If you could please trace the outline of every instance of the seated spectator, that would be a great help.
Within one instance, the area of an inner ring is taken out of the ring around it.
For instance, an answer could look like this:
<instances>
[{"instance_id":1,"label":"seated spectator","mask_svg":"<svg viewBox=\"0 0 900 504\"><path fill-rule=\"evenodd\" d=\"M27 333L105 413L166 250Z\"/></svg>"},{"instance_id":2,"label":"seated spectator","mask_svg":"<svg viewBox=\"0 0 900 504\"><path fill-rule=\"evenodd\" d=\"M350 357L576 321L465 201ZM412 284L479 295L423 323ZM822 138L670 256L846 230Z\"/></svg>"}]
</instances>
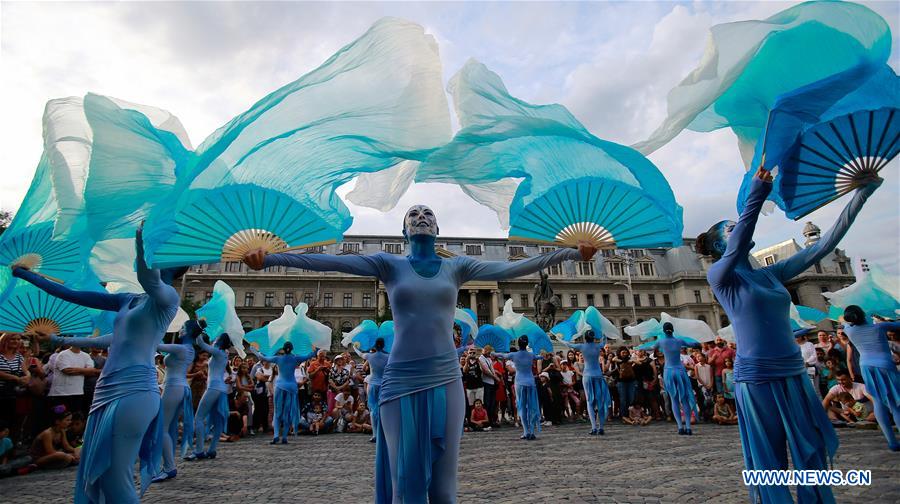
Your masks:
<instances>
[{"instance_id":1,"label":"seated spectator","mask_svg":"<svg viewBox=\"0 0 900 504\"><path fill-rule=\"evenodd\" d=\"M71 423L72 413L68 411L62 406L57 406L52 410L53 420L53 425L42 432L36 437L32 445L30 453L34 464L43 469L59 469L78 464L81 451L70 446L66 437L66 432Z\"/></svg>"},{"instance_id":2,"label":"seated spectator","mask_svg":"<svg viewBox=\"0 0 900 504\"><path fill-rule=\"evenodd\" d=\"M830 389L823 400L822 405L832 420L838 422L844 421L839 414L842 410L841 406L837 401L837 396L842 393L849 393L855 401L865 403L871 404L872 398L866 390L865 385L853 381L848 371L841 370L836 373L838 384ZM865 416L858 419L871 422L875 422L874 412L868 412L869 409L867 404L867 412Z\"/></svg>"},{"instance_id":3,"label":"seated spectator","mask_svg":"<svg viewBox=\"0 0 900 504\"><path fill-rule=\"evenodd\" d=\"M483 402L479 399L475 399L470 416L469 423L473 431L490 431L491 429L487 411L484 407Z\"/></svg>"},{"instance_id":4,"label":"seated spectator","mask_svg":"<svg viewBox=\"0 0 900 504\"><path fill-rule=\"evenodd\" d=\"M248 394L243 393L239 393L235 395L234 404L234 409L230 410L227 425L226 433L223 434L223 441L230 442L238 441L242 437L248 436L248 428L250 416L250 406Z\"/></svg>"},{"instance_id":5,"label":"seated spectator","mask_svg":"<svg viewBox=\"0 0 900 504\"><path fill-rule=\"evenodd\" d=\"M854 423L865 418L867 414L867 410L864 404L856 401L850 393L846 392L841 392L836 397L836 403L840 405L839 407L833 407L836 416L840 419L849 423Z\"/></svg>"},{"instance_id":6,"label":"seated spectator","mask_svg":"<svg viewBox=\"0 0 900 504\"><path fill-rule=\"evenodd\" d=\"M355 412L354 407L354 399L349 385L345 385L341 390L334 398L334 406L330 416L334 419L336 432L344 432L349 424Z\"/></svg>"},{"instance_id":7,"label":"seated spectator","mask_svg":"<svg viewBox=\"0 0 900 504\"><path fill-rule=\"evenodd\" d=\"M7 424L0 424L0 464L7 464L12 456L14 451L14 446L10 436L10 430Z\"/></svg>"},{"instance_id":8,"label":"seated spectator","mask_svg":"<svg viewBox=\"0 0 900 504\"><path fill-rule=\"evenodd\" d=\"M312 406L312 411L306 414L306 419L310 433L317 436L320 432L326 430L325 417L323 410L323 406L320 401Z\"/></svg>"},{"instance_id":9,"label":"seated spectator","mask_svg":"<svg viewBox=\"0 0 900 504\"><path fill-rule=\"evenodd\" d=\"M372 433L371 418L370 414L364 402L360 401L357 406L355 413L351 416L348 428L348 432L355 433Z\"/></svg>"},{"instance_id":10,"label":"seated spectator","mask_svg":"<svg viewBox=\"0 0 900 504\"><path fill-rule=\"evenodd\" d=\"M69 445L78 448L83 444L83 439L86 423L84 414L80 412L76 412L72 414L71 424L66 434Z\"/></svg>"},{"instance_id":11,"label":"seated spectator","mask_svg":"<svg viewBox=\"0 0 900 504\"><path fill-rule=\"evenodd\" d=\"M624 423L636 426L642 426L647 425L653 420L650 416L646 414L643 408L637 404L632 404L628 409L628 415L622 419Z\"/></svg>"},{"instance_id":12,"label":"seated spectator","mask_svg":"<svg viewBox=\"0 0 900 504\"><path fill-rule=\"evenodd\" d=\"M330 432L334 424L334 420L333 416L325 414L327 410L326 405L326 400L322 392L316 391L307 405L305 411L301 411L300 426L301 433L313 434L311 424L308 420L310 414L314 413L316 406L319 406L324 418L324 429L320 429L321 433L325 433Z\"/></svg>"},{"instance_id":13,"label":"seated spectator","mask_svg":"<svg viewBox=\"0 0 900 504\"><path fill-rule=\"evenodd\" d=\"M721 425L736 425L738 420L735 412L731 404L727 403L723 394L717 394L716 396L712 419L714 423Z\"/></svg>"}]
</instances>

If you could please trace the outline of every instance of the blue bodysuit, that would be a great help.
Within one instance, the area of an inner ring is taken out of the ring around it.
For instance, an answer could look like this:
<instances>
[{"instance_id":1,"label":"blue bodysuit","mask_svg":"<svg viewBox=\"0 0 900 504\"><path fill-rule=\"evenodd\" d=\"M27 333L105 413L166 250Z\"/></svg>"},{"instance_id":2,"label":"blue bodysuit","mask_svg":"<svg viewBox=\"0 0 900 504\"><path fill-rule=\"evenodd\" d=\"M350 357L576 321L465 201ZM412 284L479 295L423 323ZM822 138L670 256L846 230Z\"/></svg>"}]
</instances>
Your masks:
<instances>
[{"instance_id":1,"label":"blue bodysuit","mask_svg":"<svg viewBox=\"0 0 900 504\"><path fill-rule=\"evenodd\" d=\"M376 440L380 426L379 402L381 386L383 378L383 374L389 358L389 354L383 351L379 351L363 353L353 346L354 351L368 363L370 371L369 382L367 392L367 405L369 409L372 422L373 436Z\"/></svg>"},{"instance_id":2,"label":"blue bodysuit","mask_svg":"<svg viewBox=\"0 0 900 504\"><path fill-rule=\"evenodd\" d=\"M838 439L806 375L805 365L792 334L789 315L791 298L784 284L819 261L835 248L875 187L871 184L857 190L835 225L818 242L775 264L754 270L747 257L753 245L752 238L761 208L773 185L755 177L744 209L729 238L725 254L709 268L707 277L716 297L732 321L737 345L734 374L737 410L746 469L787 469L787 448L791 453L791 459L797 470L824 470L837 449ZM750 488L751 499L761 498L763 502L792 502L787 486L765 486ZM800 486L797 492L799 502L834 502L831 488L824 486Z\"/></svg>"},{"instance_id":3,"label":"blue bodysuit","mask_svg":"<svg viewBox=\"0 0 900 504\"><path fill-rule=\"evenodd\" d=\"M193 432L194 416L191 390L186 378L187 372L194 359L195 354L194 345L194 338L184 337L181 344L159 344L157 350L167 354L164 359L166 370L166 375L162 397L164 429L163 444L163 460L162 471L168 473L176 469L175 458L175 448L178 437L178 428L179 418L182 418L183 430L182 434L181 455L186 456L189 449Z\"/></svg>"},{"instance_id":4,"label":"blue bodysuit","mask_svg":"<svg viewBox=\"0 0 900 504\"><path fill-rule=\"evenodd\" d=\"M177 312L179 298L175 289L161 280L159 270L147 268L143 258L142 242L139 236L136 240L137 258L137 278L145 294L110 293L90 291L75 291L21 268L14 269L14 275L27 281L56 297L85 307L116 312L113 331L109 341L109 357L98 380L84 436L84 443L77 475L74 500L77 504L106 502L127 503L138 502L139 498L134 486L133 469L135 460L140 459L141 475L141 494L145 491L159 467L162 447L163 427L161 419L161 403L154 360L157 346Z\"/></svg>"},{"instance_id":5,"label":"blue bodysuit","mask_svg":"<svg viewBox=\"0 0 900 504\"><path fill-rule=\"evenodd\" d=\"M570 348L580 351L584 358L585 366L583 374L583 382L587 403L587 408L593 432L603 433L605 421L612 403L611 396L599 362L600 353L606 343L606 338L602 338L600 342L577 344L571 344L561 339L561 343Z\"/></svg>"},{"instance_id":6,"label":"blue bodysuit","mask_svg":"<svg viewBox=\"0 0 900 504\"><path fill-rule=\"evenodd\" d=\"M534 435L540 431L541 414L536 383L532 370L534 361L544 358L527 350L520 350L515 352L492 354L512 361L516 372L514 383L515 387L517 411L523 428L523 437L527 438Z\"/></svg>"},{"instance_id":7,"label":"blue bodysuit","mask_svg":"<svg viewBox=\"0 0 900 504\"><path fill-rule=\"evenodd\" d=\"M868 392L872 396L875 416L891 450L900 452L900 444L895 437L891 423L892 416L895 424L900 425L900 372L894 364L886 332L900 330L900 322L882 322L877 324L868 323L859 325L845 324L844 331L856 347L859 354L861 373Z\"/></svg>"},{"instance_id":8,"label":"blue bodysuit","mask_svg":"<svg viewBox=\"0 0 900 504\"><path fill-rule=\"evenodd\" d=\"M273 418L274 430L274 440L282 439L282 443L287 443L287 436L291 428L297 433L300 417L298 394L298 386L294 372L298 365L316 356L315 349L309 355L302 356L291 354L268 356L260 354L251 347L251 352L255 354L260 360L278 365L278 374L274 383L275 395L273 400L274 408Z\"/></svg>"},{"instance_id":9,"label":"blue bodysuit","mask_svg":"<svg viewBox=\"0 0 900 504\"><path fill-rule=\"evenodd\" d=\"M442 259L437 273L427 278L417 272L407 257L382 253L369 256L309 254L274 254L266 257L264 267L285 266L317 271L335 271L378 278L386 287L395 324L395 340L384 373L380 398L380 409L382 429L376 449L376 502L382 503L394 501L419 502L427 501L455 502L458 453L465 408L459 363L453 341L452 330L459 288L466 282L476 280L500 280L530 274L567 260L581 258L575 249L560 249L549 254L515 262L496 262L478 261L464 256Z\"/></svg>"},{"instance_id":10,"label":"blue bodysuit","mask_svg":"<svg viewBox=\"0 0 900 504\"><path fill-rule=\"evenodd\" d=\"M687 432L691 432L691 415L695 412L699 412L691 383L681 359L681 348L693 346L676 337L664 334L655 341L651 348L658 348L663 354L665 358L665 363L663 375L663 382L666 393L670 396L672 410L679 432L683 429ZM682 426L682 414L685 422Z\"/></svg>"},{"instance_id":11,"label":"blue bodysuit","mask_svg":"<svg viewBox=\"0 0 900 504\"><path fill-rule=\"evenodd\" d=\"M227 395L228 387L224 380L225 369L228 361L227 352L218 347L219 340L226 336L222 335L213 346L208 344L201 338L197 338L196 342L199 347L210 354L207 383L207 388L198 405L194 420L194 455L200 458L208 457L215 458L216 450L220 435L225 429L229 413ZM207 433L207 419L211 428L212 437L208 450L204 451L205 438Z\"/></svg>"}]
</instances>

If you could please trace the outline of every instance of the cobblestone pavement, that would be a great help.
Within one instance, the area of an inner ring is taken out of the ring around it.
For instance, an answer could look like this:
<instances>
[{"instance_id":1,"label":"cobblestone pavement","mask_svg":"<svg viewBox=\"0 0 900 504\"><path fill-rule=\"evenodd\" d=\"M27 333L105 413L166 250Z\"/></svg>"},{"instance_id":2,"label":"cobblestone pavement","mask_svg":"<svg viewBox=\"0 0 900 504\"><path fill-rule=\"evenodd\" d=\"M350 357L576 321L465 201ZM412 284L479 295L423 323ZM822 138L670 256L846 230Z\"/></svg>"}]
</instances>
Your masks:
<instances>
[{"instance_id":1,"label":"cobblestone pavement","mask_svg":"<svg viewBox=\"0 0 900 504\"><path fill-rule=\"evenodd\" d=\"M508 427L488 433L466 433L460 453L459 497L460 503L527 503L564 502L571 503L748 502L746 490L739 479L742 461L737 428L699 424L693 437L677 436L673 424L656 424L641 428L610 424L604 437L587 436L587 423L545 428L538 442L519 441L519 430ZM339 434L316 437L292 438L289 446L268 446L268 439L259 436L233 444L221 443L216 461L180 462L178 479L149 488L143 503L239 503L333 502L352 503L372 501L374 446L362 435ZM840 429L841 448L835 461L835 469L872 469L872 486L833 488L839 503L879 503L900 502L900 454L888 451L880 431ZM61 471L48 471L0 480L0 500L17 504L30 503L70 502L75 469Z\"/></svg>"}]
</instances>

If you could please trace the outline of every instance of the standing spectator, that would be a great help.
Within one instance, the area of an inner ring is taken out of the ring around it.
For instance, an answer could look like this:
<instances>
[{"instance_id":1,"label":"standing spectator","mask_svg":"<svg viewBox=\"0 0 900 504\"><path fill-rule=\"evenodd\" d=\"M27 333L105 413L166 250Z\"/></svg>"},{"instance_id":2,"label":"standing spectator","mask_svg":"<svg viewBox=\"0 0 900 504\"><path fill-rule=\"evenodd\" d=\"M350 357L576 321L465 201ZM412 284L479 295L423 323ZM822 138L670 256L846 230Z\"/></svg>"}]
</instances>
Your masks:
<instances>
[{"instance_id":1,"label":"standing spectator","mask_svg":"<svg viewBox=\"0 0 900 504\"><path fill-rule=\"evenodd\" d=\"M462 369L464 386L466 392L467 404L470 409L474 404L477 399L483 401L484 393L484 383L482 379L482 367L476 354L476 350L473 348L468 350L468 354L465 361Z\"/></svg>"},{"instance_id":2,"label":"standing spectator","mask_svg":"<svg viewBox=\"0 0 900 504\"><path fill-rule=\"evenodd\" d=\"M489 344L482 349L482 354L478 357L481 368L483 387L483 405L487 413L491 425L496 424L496 411L495 407L496 403L497 384L502 382L493 368L493 363L491 360L490 354L493 349Z\"/></svg>"},{"instance_id":3,"label":"standing spectator","mask_svg":"<svg viewBox=\"0 0 900 504\"><path fill-rule=\"evenodd\" d=\"M51 386L49 394L51 406L63 405L68 412L85 412L84 403L84 384L86 376L98 376L100 371L93 368L93 362L90 356L77 347L73 346L59 353L55 362L55 376Z\"/></svg>"},{"instance_id":4,"label":"standing spectator","mask_svg":"<svg viewBox=\"0 0 900 504\"><path fill-rule=\"evenodd\" d=\"M302 411L306 409L306 406L310 399L309 384L310 381L307 369L308 364L305 362L297 366L294 371L295 379L298 385L298 408Z\"/></svg>"},{"instance_id":5,"label":"standing spectator","mask_svg":"<svg viewBox=\"0 0 900 504\"><path fill-rule=\"evenodd\" d=\"M309 362L307 369L310 382L310 391L312 395L318 392L324 397L327 397L329 376L331 364L326 358L326 350L319 350L314 361Z\"/></svg>"},{"instance_id":6,"label":"standing spectator","mask_svg":"<svg viewBox=\"0 0 900 504\"><path fill-rule=\"evenodd\" d=\"M628 408L633 404L636 392L636 376L634 368L634 364L631 360L630 353L626 347L623 346L618 349L617 354L612 360L613 366L612 371L613 377L616 381L616 387L619 398L619 417L624 418L628 413Z\"/></svg>"},{"instance_id":7,"label":"standing spectator","mask_svg":"<svg viewBox=\"0 0 900 504\"><path fill-rule=\"evenodd\" d=\"M726 359L734 360L735 354L734 350L727 346L725 341L721 338L716 338L714 347L709 351L707 355L709 363L713 370L715 390L716 393L723 394L724 389L722 373L725 368L724 363Z\"/></svg>"},{"instance_id":8,"label":"standing spectator","mask_svg":"<svg viewBox=\"0 0 900 504\"><path fill-rule=\"evenodd\" d=\"M734 377L733 360L729 358L725 358L725 367L722 372L723 386L723 396L729 404L733 406L735 400L734 395L735 388L734 385Z\"/></svg>"},{"instance_id":9,"label":"standing spectator","mask_svg":"<svg viewBox=\"0 0 900 504\"><path fill-rule=\"evenodd\" d=\"M46 394L48 387L47 379L41 362L36 355L41 349L35 336L30 338L22 340L21 351L29 377L28 385L24 393L18 395L17 400L16 412L17 417L15 437L23 442L28 442L39 433L40 427L49 424L45 417L48 410L46 404Z\"/></svg>"},{"instance_id":10,"label":"standing spectator","mask_svg":"<svg viewBox=\"0 0 900 504\"><path fill-rule=\"evenodd\" d=\"M504 365L505 369L505 373L504 373L507 398L507 423L511 425L518 425L517 408L515 390L515 381L516 373L515 366L511 360L507 360Z\"/></svg>"},{"instance_id":11,"label":"standing spectator","mask_svg":"<svg viewBox=\"0 0 900 504\"><path fill-rule=\"evenodd\" d=\"M496 383L495 401L493 421L495 427L499 427L501 423L503 414L508 402L508 393L506 383L506 374L504 366L500 359L494 356L489 356L492 368L497 378Z\"/></svg>"},{"instance_id":12,"label":"standing spectator","mask_svg":"<svg viewBox=\"0 0 900 504\"><path fill-rule=\"evenodd\" d=\"M833 357L828 357L825 361L825 367L822 371L821 376L821 390L823 398L827 394L830 389L838 384L837 375L840 371L838 361Z\"/></svg>"},{"instance_id":13,"label":"standing spectator","mask_svg":"<svg viewBox=\"0 0 900 504\"><path fill-rule=\"evenodd\" d=\"M331 368L328 380L327 407L329 412L334 409L335 397L345 389L350 383L350 373L347 365L345 356L340 354L335 356L333 364Z\"/></svg>"},{"instance_id":14,"label":"standing spectator","mask_svg":"<svg viewBox=\"0 0 900 504\"><path fill-rule=\"evenodd\" d=\"M12 433L12 439L17 442L21 427L21 418L16 414L17 396L23 394L30 380L30 376L26 368L24 356L20 353L21 337L14 333L7 333L0 336L0 424L8 426Z\"/></svg>"},{"instance_id":15,"label":"standing spectator","mask_svg":"<svg viewBox=\"0 0 900 504\"><path fill-rule=\"evenodd\" d=\"M562 368L560 372L562 378L561 389L563 400L563 411L570 421L576 421L580 413L581 400L574 387L576 373L572 365L567 359L561 362Z\"/></svg>"},{"instance_id":16,"label":"standing spectator","mask_svg":"<svg viewBox=\"0 0 900 504\"><path fill-rule=\"evenodd\" d=\"M704 417L707 419L711 418L710 411L713 403L714 383L712 369L708 362L707 356L699 352L698 357L698 361L695 367L695 371L701 394L698 403L699 408Z\"/></svg>"},{"instance_id":17,"label":"standing spectator","mask_svg":"<svg viewBox=\"0 0 900 504\"><path fill-rule=\"evenodd\" d=\"M838 339L841 345L845 349L846 357L845 362L841 364L847 370L852 381L859 383L863 383L859 362L860 356L853 343L845 333L842 326L837 330Z\"/></svg>"},{"instance_id":18,"label":"standing spectator","mask_svg":"<svg viewBox=\"0 0 900 504\"><path fill-rule=\"evenodd\" d=\"M269 385L272 381L274 372L270 362L262 361L258 361L254 366L251 372L254 379L254 387L251 395L253 402L253 418L251 432L266 433L269 429L268 417L269 415Z\"/></svg>"},{"instance_id":19,"label":"standing spectator","mask_svg":"<svg viewBox=\"0 0 900 504\"><path fill-rule=\"evenodd\" d=\"M208 362L210 354L204 351L195 355L194 361L187 374L187 379L189 380L192 396L193 409L196 411L202 396L205 393L208 373Z\"/></svg>"},{"instance_id":20,"label":"standing spectator","mask_svg":"<svg viewBox=\"0 0 900 504\"><path fill-rule=\"evenodd\" d=\"M795 340L800 348L801 354L806 367L806 371L814 390L818 391L817 383L816 370L817 359L814 345L807 338L808 330L800 330L795 332Z\"/></svg>"},{"instance_id":21,"label":"standing spectator","mask_svg":"<svg viewBox=\"0 0 900 504\"><path fill-rule=\"evenodd\" d=\"M656 396L658 392L658 383L656 379L655 365L648 356L646 350L637 350L634 361L635 383L637 384L636 401L642 407L650 412L651 416L657 419L660 417L659 406Z\"/></svg>"},{"instance_id":22,"label":"standing spectator","mask_svg":"<svg viewBox=\"0 0 900 504\"><path fill-rule=\"evenodd\" d=\"M548 406L549 416L548 420L554 425L560 425L562 422L564 406L564 399L562 393L562 375L560 371L558 356L548 353L543 356L543 360L541 361L542 373L547 373L549 378L549 385L551 392Z\"/></svg>"}]
</instances>

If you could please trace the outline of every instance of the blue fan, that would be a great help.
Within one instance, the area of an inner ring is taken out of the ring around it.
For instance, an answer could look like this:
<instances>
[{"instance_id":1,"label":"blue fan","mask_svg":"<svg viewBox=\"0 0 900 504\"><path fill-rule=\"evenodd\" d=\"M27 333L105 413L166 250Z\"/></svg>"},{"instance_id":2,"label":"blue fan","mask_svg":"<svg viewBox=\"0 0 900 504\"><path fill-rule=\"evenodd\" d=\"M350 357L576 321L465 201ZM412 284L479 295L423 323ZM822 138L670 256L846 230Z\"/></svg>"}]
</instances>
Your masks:
<instances>
[{"instance_id":1,"label":"blue fan","mask_svg":"<svg viewBox=\"0 0 900 504\"><path fill-rule=\"evenodd\" d=\"M485 324L480 327L478 331L478 335L475 339L474 345L481 348L491 346L497 352L509 352L512 335L506 330L497 326L489 324Z\"/></svg>"},{"instance_id":2,"label":"blue fan","mask_svg":"<svg viewBox=\"0 0 900 504\"><path fill-rule=\"evenodd\" d=\"M810 307L799 305L796 306L801 319L810 323L815 324L819 323L819 322L828 318L828 314L820 310Z\"/></svg>"},{"instance_id":3,"label":"blue fan","mask_svg":"<svg viewBox=\"0 0 900 504\"><path fill-rule=\"evenodd\" d=\"M250 184L241 184L212 189L191 191L189 200L174 218L177 231L170 233L152 252L152 266L159 268L226 261L240 261L246 252L258 248L274 253L332 243L341 239L344 229L335 228L297 201L280 192Z\"/></svg>"},{"instance_id":4,"label":"blue fan","mask_svg":"<svg viewBox=\"0 0 900 504\"><path fill-rule=\"evenodd\" d=\"M550 329L550 332L559 336L562 340L570 342L583 326L585 323L583 310L576 310L568 319L555 325L555 326Z\"/></svg>"},{"instance_id":5,"label":"blue fan","mask_svg":"<svg viewBox=\"0 0 900 504\"><path fill-rule=\"evenodd\" d=\"M18 231L4 233L0 242L0 264L7 267L17 263L26 266L34 272L59 283L69 278L81 270L80 245L78 241L64 240L52 240L53 228L53 222L43 222Z\"/></svg>"},{"instance_id":6,"label":"blue fan","mask_svg":"<svg viewBox=\"0 0 900 504\"><path fill-rule=\"evenodd\" d=\"M348 346L352 343L359 343L360 350L367 351L374 347L376 341L379 336L379 328L376 322L369 320L364 320L359 325L349 332L343 334L344 337L341 342L344 347Z\"/></svg>"},{"instance_id":7,"label":"blue fan","mask_svg":"<svg viewBox=\"0 0 900 504\"><path fill-rule=\"evenodd\" d=\"M527 335L529 341L528 345L534 353L546 352L551 353L553 352L553 347L552 342L547 334L542 331L530 331Z\"/></svg>"},{"instance_id":8,"label":"blue fan","mask_svg":"<svg viewBox=\"0 0 900 504\"><path fill-rule=\"evenodd\" d=\"M477 323L477 317L473 310L466 308L456 308L454 323L460 327L461 344L465 345L474 331L474 336L477 336L479 329Z\"/></svg>"},{"instance_id":9,"label":"blue fan","mask_svg":"<svg viewBox=\"0 0 900 504\"><path fill-rule=\"evenodd\" d=\"M90 309L58 299L30 285L20 285L0 306L0 331L5 331L25 333L38 331L50 334L90 334L94 328L94 322Z\"/></svg>"},{"instance_id":10,"label":"blue fan","mask_svg":"<svg viewBox=\"0 0 900 504\"><path fill-rule=\"evenodd\" d=\"M383 339L385 344L384 351L390 353L393 345L394 339L394 321L385 321L380 325L378 333L378 337ZM374 347L374 340L372 344Z\"/></svg>"},{"instance_id":11,"label":"blue fan","mask_svg":"<svg viewBox=\"0 0 900 504\"><path fill-rule=\"evenodd\" d=\"M640 188L619 182L600 178L585 177L564 182L555 186L517 212L511 212L509 239L536 242L553 242L568 246L574 246L583 241L600 248L638 248L675 246L681 243L682 224L672 216L669 211Z\"/></svg>"}]
</instances>

